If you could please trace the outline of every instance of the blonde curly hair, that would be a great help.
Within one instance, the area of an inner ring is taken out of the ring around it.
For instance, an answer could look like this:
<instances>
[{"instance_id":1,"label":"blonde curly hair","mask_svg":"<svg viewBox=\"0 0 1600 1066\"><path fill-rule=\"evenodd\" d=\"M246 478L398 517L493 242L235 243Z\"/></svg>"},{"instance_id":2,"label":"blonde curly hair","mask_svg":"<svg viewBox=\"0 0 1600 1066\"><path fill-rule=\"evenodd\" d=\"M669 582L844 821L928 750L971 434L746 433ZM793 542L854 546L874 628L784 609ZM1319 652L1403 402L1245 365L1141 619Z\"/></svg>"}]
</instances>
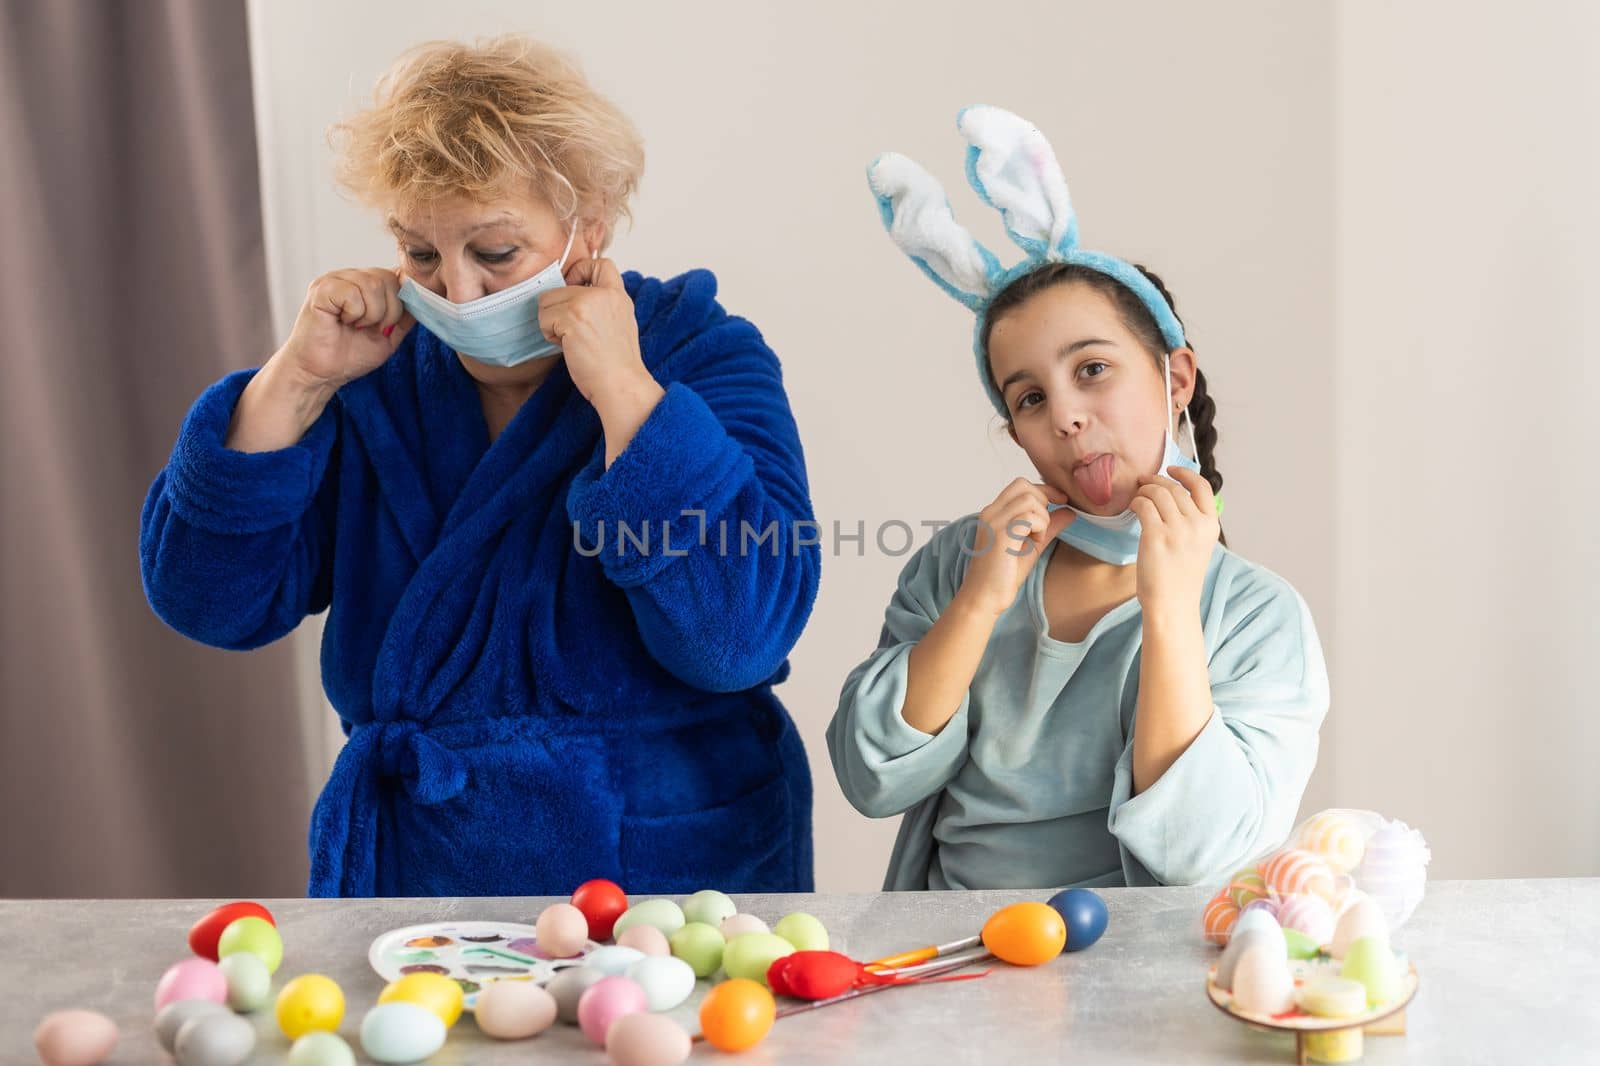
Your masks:
<instances>
[{"instance_id":1,"label":"blonde curly hair","mask_svg":"<svg viewBox=\"0 0 1600 1066\"><path fill-rule=\"evenodd\" d=\"M391 210L406 208L440 197L463 195L480 203L533 190L550 204L564 223L580 216L605 222L608 237L618 217L632 218L628 205L643 170L643 144L635 127L619 110L590 86L573 58L522 35L504 35L470 45L452 41L431 41L406 51L377 82L373 105L329 129L329 142L337 154L336 175L339 185L367 204Z\"/></svg>"}]
</instances>

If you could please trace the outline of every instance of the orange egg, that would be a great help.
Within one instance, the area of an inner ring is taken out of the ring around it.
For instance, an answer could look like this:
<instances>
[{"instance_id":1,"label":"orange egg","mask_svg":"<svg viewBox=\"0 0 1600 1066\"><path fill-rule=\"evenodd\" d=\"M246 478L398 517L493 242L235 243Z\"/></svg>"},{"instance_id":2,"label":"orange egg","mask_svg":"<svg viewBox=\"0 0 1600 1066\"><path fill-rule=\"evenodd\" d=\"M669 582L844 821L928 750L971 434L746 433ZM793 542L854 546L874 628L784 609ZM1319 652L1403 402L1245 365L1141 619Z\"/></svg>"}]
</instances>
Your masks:
<instances>
[{"instance_id":1,"label":"orange egg","mask_svg":"<svg viewBox=\"0 0 1600 1066\"><path fill-rule=\"evenodd\" d=\"M720 1050L727 1052L739 1052L753 1047L765 1038L775 1021L776 1005L772 994L758 982L747 979L730 979L714 987L701 1004L699 1016L702 1031L707 1041Z\"/></svg>"},{"instance_id":2,"label":"orange egg","mask_svg":"<svg viewBox=\"0 0 1600 1066\"><path fill-rule=\"evenodd\" d=\"M1059 912L1042 902L1023 902L1006 906L990 917L983 927L981 935L985 947L997 957L1013 965L1026 966L1040 965L1058 956L1065 945L1067 934L1065 923Z\"/></svg>"}]
</instances>

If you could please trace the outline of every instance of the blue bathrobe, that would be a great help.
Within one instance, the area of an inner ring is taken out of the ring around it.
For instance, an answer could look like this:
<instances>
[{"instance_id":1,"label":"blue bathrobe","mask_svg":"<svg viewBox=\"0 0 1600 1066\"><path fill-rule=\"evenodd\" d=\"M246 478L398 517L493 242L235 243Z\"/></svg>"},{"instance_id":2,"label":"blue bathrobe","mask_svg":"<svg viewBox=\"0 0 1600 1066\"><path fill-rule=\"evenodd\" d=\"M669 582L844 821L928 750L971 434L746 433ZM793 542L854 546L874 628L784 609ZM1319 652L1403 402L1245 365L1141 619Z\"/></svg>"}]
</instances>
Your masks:
<instances>
[{"instance_id":1,"label":"blue bathrobe","mask_svg":"<svg viewBox=\"0 0 1600 1066\"><path fill-rule=\"evenodd\" d=\"M626 273L646 365L666 394L608 470L600 421L561 362L491 444L476 386L451 350L419 324L382 368L343 387L296 446L250 455L223 447L232 412L253 371L228 375L197 400L143 510L139 551L147 599L174 629L204 643L242 651L280 639L309 614L328 609L321 659L324 684L348 738L314 810L310 831L310 896L565 895L587 878L608 877L632 893L807 891L813 886L810 772L792 721L773 692L813 605L821 564L802 452L776 358L752 324L721 309L713 274L699 269L667 281Z\"/></svg>"}]
</instances>

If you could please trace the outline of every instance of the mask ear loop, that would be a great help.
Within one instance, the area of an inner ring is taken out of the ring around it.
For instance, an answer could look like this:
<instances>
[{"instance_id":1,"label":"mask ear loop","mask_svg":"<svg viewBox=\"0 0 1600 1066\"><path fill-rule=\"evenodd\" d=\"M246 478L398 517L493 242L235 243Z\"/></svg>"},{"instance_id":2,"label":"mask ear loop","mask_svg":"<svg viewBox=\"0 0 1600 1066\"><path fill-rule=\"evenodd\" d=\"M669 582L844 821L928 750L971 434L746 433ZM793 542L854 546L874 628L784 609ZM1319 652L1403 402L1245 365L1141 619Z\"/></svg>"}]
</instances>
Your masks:
<instances>
[{"instance_id":1,"label":"mask ear loop","mask_svg":"<svg viewBox=\"0 0 1600 1066\"><path fill-rule=\"evenodd\" d=\"M560 266L564 270L569 256L575 240L576 232L576 223L569 232L569 238L559 262Z\"/></svg>"},{"instance_id":2,"label":"mask ear loop","mask_svg":"<svg viewBox=\"0 0 1600 1066\"><path fill-rule=\"evenodd\" d=\"M1188 421L1191 449L1195 463L1200 466L1197 443L1193 423L1186 406L1182 408L1179 417L1180 421L1175 424L1173 416L1169 405L1167 412L1168 424L1168 433L1176 440L1182 440L1175 431L1182 426L1182 421ZM1170 406L1172 396L1171 391L1170 362L1171 352L1164 356L1164 376L1166 400Z\"/></svg>"}]
</instances>

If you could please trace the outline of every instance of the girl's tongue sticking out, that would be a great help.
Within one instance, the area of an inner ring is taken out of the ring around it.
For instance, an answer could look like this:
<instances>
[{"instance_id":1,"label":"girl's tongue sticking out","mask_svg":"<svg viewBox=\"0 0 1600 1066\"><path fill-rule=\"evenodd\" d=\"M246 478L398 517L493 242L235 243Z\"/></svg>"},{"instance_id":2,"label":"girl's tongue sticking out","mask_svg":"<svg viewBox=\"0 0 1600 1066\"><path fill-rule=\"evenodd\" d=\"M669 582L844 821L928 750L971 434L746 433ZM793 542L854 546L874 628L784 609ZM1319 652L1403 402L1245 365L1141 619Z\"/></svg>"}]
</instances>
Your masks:
<instances>
[{"instance_id":1,"label":"girl's tongue sticking out","mask_svg":"<svg viewBox=\"0 0 1600 1066\"><path fill-rule=\"evenodd\" d=\"M1112 478L1114 459L1109 453L1103 453L1086 463L1082 463L1073 468L1073 475L1078 485L1095 507L1105 507L1111 500L1113 495Z\"/></svg>"}]
</instances>

